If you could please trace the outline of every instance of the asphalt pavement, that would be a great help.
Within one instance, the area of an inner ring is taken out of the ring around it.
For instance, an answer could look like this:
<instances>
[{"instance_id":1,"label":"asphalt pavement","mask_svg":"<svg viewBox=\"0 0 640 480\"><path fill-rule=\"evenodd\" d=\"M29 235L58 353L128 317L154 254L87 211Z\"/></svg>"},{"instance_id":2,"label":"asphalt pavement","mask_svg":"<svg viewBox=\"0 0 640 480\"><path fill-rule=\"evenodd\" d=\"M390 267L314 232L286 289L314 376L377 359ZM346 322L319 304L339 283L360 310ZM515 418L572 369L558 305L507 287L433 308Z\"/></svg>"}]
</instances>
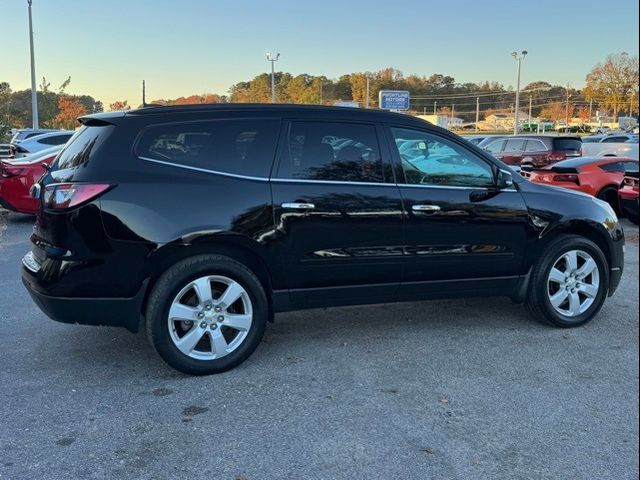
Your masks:
<instances>
[{"instance_id":1,"label":"asphalt pavement","mask_svg":"<svg viewBox=\"0 0 640 480\"><path fill-rule=\"evenodd\" d=\"M143 337L118 329L64 325L48 320L31 301L19 278L20 257L28 250L32 219L0 210L0 479L144 479L199 478L228 480L287 479L638 479L638 228L625 222L628 239L625 273L617 294L608 300L598 317L582 328L567 330L550 328L532 319L523 307L503 298L454 300L312 310L277 315L254 355L237 369L212 377L188 377L165 366Z\"/></svg>"}]
</instances>

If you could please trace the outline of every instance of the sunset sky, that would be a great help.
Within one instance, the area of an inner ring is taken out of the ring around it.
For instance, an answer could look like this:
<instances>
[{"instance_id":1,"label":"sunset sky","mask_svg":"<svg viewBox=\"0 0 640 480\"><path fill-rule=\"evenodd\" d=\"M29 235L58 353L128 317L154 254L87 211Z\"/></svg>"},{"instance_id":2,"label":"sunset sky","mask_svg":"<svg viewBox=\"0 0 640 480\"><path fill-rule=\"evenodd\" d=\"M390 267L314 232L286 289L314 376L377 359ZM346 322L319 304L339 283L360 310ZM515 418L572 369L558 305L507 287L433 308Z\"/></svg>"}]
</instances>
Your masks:
<instances>
[{"instance_id":1,"label":"sunset sky","mask_svg":"<svg viewBox=\"0 0 640 480\"><path fill-rule=\"evenodd\" d=\"M147 79L148 99L169 98L207 92L225 94L232 83L250 79L270 68L263 54L269 50L282 53L276 68L296 74L303 73L333 77L356 71L373 71L392 66L407 74L429 75L436 73L451 75L459 82L499 81L509 86L515 83L515 66L509 52L526 49L530 52L523 65L523 84L536 80L582 87L586 73L609 53L627 52L638 55L638 1L630 0L612 2L564 1L433 1L415 0L384 2L337 0L305 1L195 0L33 0L37 77L45 76L55 88L69 75L73 78L68 93L89 94L106 103L126 99L136 105L140 100L141 79ZM0 29L4 54L0 69L0 81L8 81L14 90L30 87L27 0L0 0Z\"/></svg>"}]
</instances>

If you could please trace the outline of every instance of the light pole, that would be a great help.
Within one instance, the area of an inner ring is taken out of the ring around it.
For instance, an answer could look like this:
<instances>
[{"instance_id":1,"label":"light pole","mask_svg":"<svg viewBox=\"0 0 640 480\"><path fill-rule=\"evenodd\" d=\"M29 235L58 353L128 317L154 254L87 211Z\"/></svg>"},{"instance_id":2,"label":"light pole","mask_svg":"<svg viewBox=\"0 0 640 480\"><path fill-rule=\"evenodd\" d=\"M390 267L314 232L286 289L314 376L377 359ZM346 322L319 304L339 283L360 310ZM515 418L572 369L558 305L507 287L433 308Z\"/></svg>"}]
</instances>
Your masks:
<instances>
[{"instance_id":1,"label":"light pole","mask_svg":"<svg viewBox=\"0 0 640 480\"><path fill-rule=\"evenodd\" d=\"M368 109L369 107L370 86L370 80L368 75L366 75L366 91L365 108Z\"/></svg>"},{"instance_id":2,"label":"light pole","mask_svg":"<svg viewBox=\"0 0 640 480\"><path fill-rule=\"evenodd\" d=\"M517 52L512 52L511 54L514 59L517 63L517 71L516 94L515 106L514 119L514 135L518 135L519 124L518 126L519 118L518 120L519 112L520 81L521 67L521 63L522 61L528 53L525 49L519 56Z\"/></svg>"},{"instance_id":3,"label":"light pole","mask_svg":"<svg viewBox=\"0 0 640 480\"><path fill-rule=\"evenodd\" d=\"M275 82L275 70L274 63L279 60L280 53L276 53L275 58L271 52L267 52L266 57L269 62L271 62L271 85L272 103L276 103Z\"/></svg>"},{"instance_id":4,"label":"light pole","mask_svg":"<svg viewBox=\"0 0 640 480\"><path fill-rule=\"evenodd\" d=\"M38 109L36 83L35 66L34 49L33 32L32 21L32 0L27 0L28 6L29 25L30 47L31 73L32 120L32 125L33 129L39 129Z\"/></svg>"}]
</instances>

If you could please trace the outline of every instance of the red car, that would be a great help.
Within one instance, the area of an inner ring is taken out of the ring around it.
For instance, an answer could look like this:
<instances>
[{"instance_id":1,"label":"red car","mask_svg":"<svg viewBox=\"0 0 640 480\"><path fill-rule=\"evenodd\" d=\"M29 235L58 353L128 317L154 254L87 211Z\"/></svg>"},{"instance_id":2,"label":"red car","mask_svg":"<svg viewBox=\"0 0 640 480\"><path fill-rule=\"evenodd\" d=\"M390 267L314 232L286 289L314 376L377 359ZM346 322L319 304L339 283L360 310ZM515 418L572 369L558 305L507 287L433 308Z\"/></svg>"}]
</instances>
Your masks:
<instances>
[{"instance_id":1,"label":"red car","mask_svg":"<svg viewBox=\"0 0 640 480\"><path fill-rule=\"evenodd\" d=\"M639 185L638 172L635 172L635 174L630 173L625 177L622 185L619 191L620 206L622 211L633 223L638 224L639 222Z\"/></svg>"},{"instance_id":2,"label":"red car","mask_svg":"<svg viewBox=\"0 0 640 480\"><path fill-rule=\"evenodd\" d=\"M13 211L29 214L36 214L38 203L29 193L31 186L38 181L45 172L43 164L51 164L63 146L56 146L37 153L27 157L13 160L4 160L0 162L0 206Z\"/></svg>"},{"instance_id":3,"label":"red car","mask_svg":"<svg viewBox=\"0 0 640 480\"><path fill-rule=\"evenodd\" d=\"M586 193L608 202L616 211L620 211L618 196L618 191L626 174L633 172L638 172L638 161L629 158L615 157L580 157L559 162L541 169L520 172L524 177L535 183L547 184L579 191Z\"/></svg>"}]
</instances>

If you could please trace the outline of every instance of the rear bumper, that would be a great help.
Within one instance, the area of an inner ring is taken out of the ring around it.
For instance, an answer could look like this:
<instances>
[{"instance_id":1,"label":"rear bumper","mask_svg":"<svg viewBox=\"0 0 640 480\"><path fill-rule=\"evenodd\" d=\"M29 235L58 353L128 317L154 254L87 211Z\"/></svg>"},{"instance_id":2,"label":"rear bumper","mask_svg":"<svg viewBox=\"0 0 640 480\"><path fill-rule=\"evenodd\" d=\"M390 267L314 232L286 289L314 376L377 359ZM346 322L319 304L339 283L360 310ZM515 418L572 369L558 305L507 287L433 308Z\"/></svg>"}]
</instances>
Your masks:
<instances>
[{"instance_id":1,"label":"rear bumper","mask_svg":"<svg viewBox=\"0 0 640 480\"><path fill-rule=\"evenodd\" d=\"M146 289L146 281L136 296L129 298L86 298L53 296L43 293L36 288L36 282L31 272L23 264L22 273L22 280L27 290L38 307L50 318L61 323L89 325L123 327L134 333L138 331L139 327L142 305Z\"/></svg>"}]
</instances>

